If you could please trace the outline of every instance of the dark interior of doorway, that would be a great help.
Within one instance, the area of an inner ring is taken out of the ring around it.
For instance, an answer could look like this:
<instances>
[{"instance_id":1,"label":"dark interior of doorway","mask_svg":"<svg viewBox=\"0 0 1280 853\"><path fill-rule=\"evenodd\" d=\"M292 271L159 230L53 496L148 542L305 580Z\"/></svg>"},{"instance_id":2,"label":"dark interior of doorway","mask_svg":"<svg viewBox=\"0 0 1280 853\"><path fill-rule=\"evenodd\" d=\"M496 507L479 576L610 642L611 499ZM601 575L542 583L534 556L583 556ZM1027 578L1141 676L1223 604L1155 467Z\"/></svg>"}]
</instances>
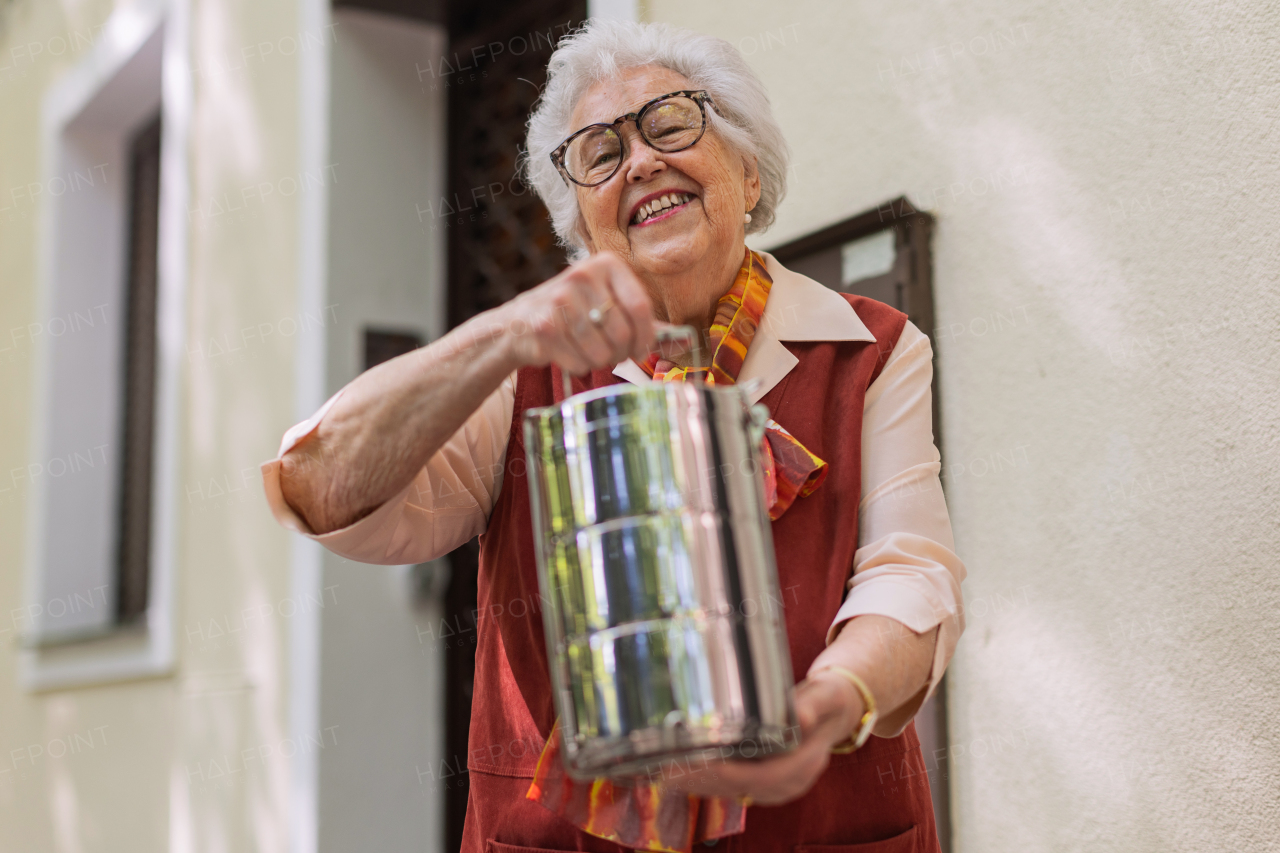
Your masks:
<instances>
[{"instance_id":1,"label":"dark interior of doorway","mask_svg":"<svg viewBox=\"0 0 1280 853\"><path fill-rule=\"evenodd\" d=\"M550 0L465 3L466 11L450 21L450 53L462 58L479 55L487 60L486 67L459 74L466 77L448 92L448 182L459 212L448 225L448 317L450 328L550 278L565 265L565 255L556 242L545 207L515 178L518 154L524 140L526 120L545 81L545 69L550 53L545 36L549 31L557 38L586 19L586 0ZM446 755L466 756L474 672L474 643L459 641L446 650ZM451 572L445 603L446 621L468 623L474 638L477 589L478 544L475 540L450 555ZM446 796L446 850L458 850L461 844L467 801L467 774L460 774L459 783L448 788ZM538 46L519 55L512 49L491 57L489 44L510 44L518 48L523 40Z\"/></svg>"},{"instance_id":2,"label":"dark interior of doorway","mask_svg":"<svg viewBox=\"0 0 1280 853\"><path fill-rule=\"evenodd\" d=\"M423 84L446 89L448 108L447 199L455 213L446 222L448 261L448 324L451 328L556 274L566 263L542 204L515 177L528 116L545 82L545 68L556 40L585 21L587 0L336 0L335 6L352 6L446 26L450 43L445 55L422 64L419 76ZM445 650L446 682L445 756L457 772L447 783L445 798L445 850L459 850L468 797L466 762L474 669L478 544L475 540L449 555L450 579L445 596L445 623L463 628Z\"/></svg>"}]
</instances>

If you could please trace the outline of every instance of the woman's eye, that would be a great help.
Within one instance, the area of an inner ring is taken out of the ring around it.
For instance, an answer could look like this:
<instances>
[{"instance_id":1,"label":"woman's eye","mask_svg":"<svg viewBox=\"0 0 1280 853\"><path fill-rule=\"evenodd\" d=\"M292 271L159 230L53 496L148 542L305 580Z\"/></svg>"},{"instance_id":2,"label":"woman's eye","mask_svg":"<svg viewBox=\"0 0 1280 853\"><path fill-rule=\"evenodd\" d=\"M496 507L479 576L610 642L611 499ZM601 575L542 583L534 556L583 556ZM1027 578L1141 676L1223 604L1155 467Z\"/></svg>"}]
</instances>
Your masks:
<instances>
[{"instance_id":1,"label":"woman's eye","mask_svg":"<svg viewBox=\"0 0 1280 853\"><path fill-rule=\"evenodd\" d=\"M646 134L649 138L656 139L684 132L690 129L691 121L685 116L681 114L658 115L651 122L647 123Z\"/></svg>"}]
</instances>

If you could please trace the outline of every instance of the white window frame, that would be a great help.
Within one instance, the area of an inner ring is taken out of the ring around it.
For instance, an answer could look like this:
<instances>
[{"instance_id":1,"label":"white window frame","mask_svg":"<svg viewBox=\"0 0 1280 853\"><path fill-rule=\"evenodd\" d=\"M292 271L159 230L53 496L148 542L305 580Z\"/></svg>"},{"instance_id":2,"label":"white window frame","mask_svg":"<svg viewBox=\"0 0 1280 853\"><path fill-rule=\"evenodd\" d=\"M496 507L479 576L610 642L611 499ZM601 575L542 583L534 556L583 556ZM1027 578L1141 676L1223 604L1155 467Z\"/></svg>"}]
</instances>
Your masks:
<instances>
[{"instance_id":1,"label":"white window frame","mask_svg":"<svg viewBox=\"0 0 1280 853\"><path fill-rule=\"evenodd\" d=\"M178 522L181 361L185 343L189 177L188 142L192 97L188 39L189 0L153 0L116 9L88 56L62 74L46 92L42 106L41 143L44 194L39 223L38 305L41 317L56 317L65 306L115 303L118 321L92 343L83 337L70 343L45 334L34 348L33 458L38 466L70 451L67 436L119 433L119 408L123 400L123 374L116 366L122 340L128 205L126 152L130 133L160 107L162 122L158 249L157 335L151 541L148 608L141 625L117 629L113 613L114 548L103 543L114 540L120 470L119 439L102 451L105 474L58 480L49 475L30 478L24 611L17 615L22 626L20 680L27 690L46 690L168 674L175 666L174 628ZM55 603L71 587L93 592L94 580L107 584L92 608L81 608L71 634L49 620L69 606ZM98 184L66 192L67 174L84 170L86 151L94 158L108 153L116 175ZM92 357L112 363L99 371L112 379L98 392L75 371ZM68 506L76 506L85 516L69 518ZM72 495L72 489L88 490L90 497Z\"/></svg>"}]
</instances>

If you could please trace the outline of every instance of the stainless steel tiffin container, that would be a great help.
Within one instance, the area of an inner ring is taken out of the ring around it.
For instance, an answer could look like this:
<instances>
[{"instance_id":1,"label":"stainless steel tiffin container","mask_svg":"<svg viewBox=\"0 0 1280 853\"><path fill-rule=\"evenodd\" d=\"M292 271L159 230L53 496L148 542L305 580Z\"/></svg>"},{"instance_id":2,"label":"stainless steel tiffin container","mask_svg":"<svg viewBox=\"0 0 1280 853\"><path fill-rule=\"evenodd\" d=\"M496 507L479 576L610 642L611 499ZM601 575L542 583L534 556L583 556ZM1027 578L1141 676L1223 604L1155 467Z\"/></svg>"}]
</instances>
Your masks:
<instances>
[{"instance_id":1,"label":"stainless steel tiffin container","mask_svg":"<svg viewBox=\"0 0 1280 853\"><path fill-rule=\"evenodd\" d=\"M780 754L799 742L792 701L793 682L769 521L764 503L758 451L766 413L749 405L744 389L681 382L614 385L570 396L564 402L525 413L524 428L543 615L567 771L578 778L651 774L666 761L696 757L751 757Z\"/></svg>"}]
</instances>

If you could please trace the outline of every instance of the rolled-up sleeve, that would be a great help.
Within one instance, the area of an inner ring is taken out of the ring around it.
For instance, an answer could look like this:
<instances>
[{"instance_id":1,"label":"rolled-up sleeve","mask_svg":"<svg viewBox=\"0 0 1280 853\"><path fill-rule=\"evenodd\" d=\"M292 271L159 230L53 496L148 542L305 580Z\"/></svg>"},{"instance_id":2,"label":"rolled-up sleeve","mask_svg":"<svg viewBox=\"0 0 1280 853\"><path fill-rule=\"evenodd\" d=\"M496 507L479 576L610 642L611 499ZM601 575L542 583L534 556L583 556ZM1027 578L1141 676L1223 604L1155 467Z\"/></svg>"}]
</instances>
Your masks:
<instances>
[{"instance_id":1,"label":"rolled-up sleeve","mask_svg":"<svg viewBox=\"0 0 1280 853\"><path fill-rule=\"evenodd\" d=\"M938 628L936 648L925 696L931 695L950 660L964 625L961 585L967 571L955 553L952 532L939 477L940 457L932 434L932 351L928 338L909 322L880 375L866 393L862 437L862 496L859 509L859 544L846 599L828 632L827 643L833 641L844 621L865 614L878 614L897 620L918 634Z\"/></svg>"},{"instance_id":2,"label":"rolled-up sleeve","mask_svg":"<svg viewBox=\"0 0 1280 853\"><path fill-rule=\"evenodd\" d=\"M284 526L316 540L332 552L359 562L389 565L421 563L440 557L484 531L501 485L513 411L516 374L512 372L423 467L407 487L366 516L345 528L316 536L284 500L280 483L281 458L315 429L343 392L339 391L315 415L285 432L277 458L262 464L265 491L274 516Z\"/></svg>"}]
</instances>

